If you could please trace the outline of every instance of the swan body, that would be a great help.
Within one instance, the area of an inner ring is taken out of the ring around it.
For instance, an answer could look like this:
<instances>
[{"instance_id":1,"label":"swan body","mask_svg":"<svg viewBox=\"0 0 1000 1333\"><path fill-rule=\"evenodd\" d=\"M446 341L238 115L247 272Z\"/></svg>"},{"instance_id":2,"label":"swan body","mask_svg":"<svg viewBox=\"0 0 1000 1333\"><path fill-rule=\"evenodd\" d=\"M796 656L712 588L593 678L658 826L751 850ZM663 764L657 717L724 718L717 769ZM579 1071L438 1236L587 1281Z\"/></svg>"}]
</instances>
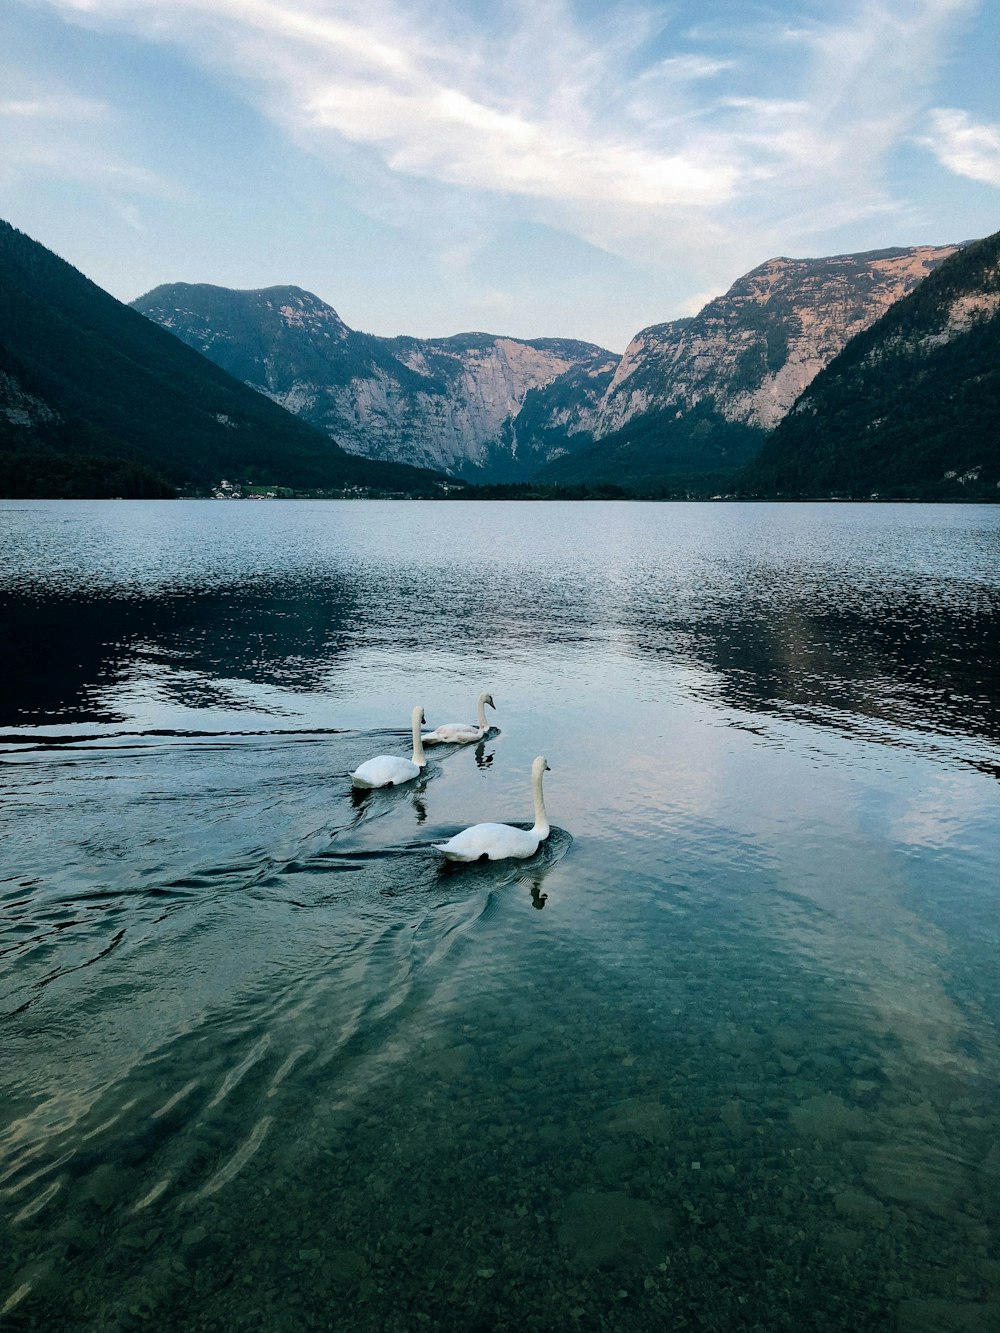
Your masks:
<instances>
[{"instance_id":1,"label":"swan body","mask_svg":"<svg viewBox=\"0 0 1000 1333\"><path fill-rule=\"evenodd\" d=\"M421 740L420 727L425 722L422 706L413 708L412 718L413 754L409 760L399 756L379 755L363 763L350 775L352 784L355 788L374 788L395 786L411 781L420 775L426 765L426 761Z\"/></svg>"},{"instance_id":2,"label":"swan body","mask_svg":"<svg viewBox=\"0 0 1000 1333\"><path fill-rule=\"evenodd\" d=\"M465 829L444 843L433 845L449 860L463 862L477 861L484 858L492 861L510 858L524 859L533 856L551 831L545 811L542 788L542 774L550 769L544 757L538 756L532 764L532 786L536 821L530 831L499 823L481 823Z\"/></svg>"},{"instance_id":3,"label":"swan body","mask_svg":"<svg viewBox=\"0 0 1000 1333\"><path fill-rule=\"evenodd\" d=\"M477 704L478 720L477 725L457 722L441 724L432 731L422 735L421 739L424 744L465 744L481 740L489 728L485 713L485 706L495 709L491 694L484 691L479 697Z\"/></svg>"}]
</instances>

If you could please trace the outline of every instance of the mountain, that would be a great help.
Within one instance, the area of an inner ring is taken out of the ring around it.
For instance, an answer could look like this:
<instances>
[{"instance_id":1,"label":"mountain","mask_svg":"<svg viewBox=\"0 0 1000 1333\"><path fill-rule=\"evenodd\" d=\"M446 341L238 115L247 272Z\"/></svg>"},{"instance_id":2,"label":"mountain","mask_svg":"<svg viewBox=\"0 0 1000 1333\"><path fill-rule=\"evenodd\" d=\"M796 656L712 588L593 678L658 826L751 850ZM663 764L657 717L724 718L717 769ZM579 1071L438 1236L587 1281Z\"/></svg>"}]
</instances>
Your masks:
<instances>
[{"instance_id":1,"label":"mountain","mask_svg":"<svg viewBox=\"0 0 1000 1333\"><path fill-rule=\"evenodd\" d=\"M645 329L630 342L598 408L593 445L540 468L535 480L551 484L622 484L645 493L704 492L726 487L735 472L752 458L810 380L853 339L957 250L957 246L902 248L816 259L773 258L739 279L725 295L708 303L697 316Z\"/></svg>"},{"instance_id":2,"label":"mountain","mask_svg":"<svg viewBox=\"0 0 1000 1333\"><path fill-rule=\"evenodd\" d=\"M589 344L561 339L521 340L474 332L444 339L382 338L350 329L331 306L297 286L240 291L201 284L176 283L160 286L133 302L133 307L172 332L221 367L306 420L351 453L430 467L482 482L526 477L551 454L590 441L596 407L619 362L615 355Z\"/></svg>"},{"instance_id":3,"label":"mountain","mask_svg":"<svg viewBox=\"0 0 1000 1333\"><path fill-rule=\"evenodd\" d=\"M380 338L350 330L332 307L296 286L242 292L202 285L176 284L156 288L133 305L229 371L320 428L345 449L368 456L434 467L479 484L531 479L551 485L622 485L647 493L721 488L752 458L804 388L849 342L958 249L923 246L813 259L774 258L752 270L695 316L642 330L620 358L590 344L554 339L523 341L475 332L446 339Z\"/></svg>"},{"instance_id":4,"label":"mountain","mask_svg":"<svg viewBox=\"0 0 1000 1333\"><path fill-rule=\"evenodd\" d=\"M5 222L0 222L0 494L33 496L170 495L179 487L205 490L224 478L282 486L387 493L440 493L444 478L394 464L372 463L338 449L327 437L215 366L142 315L114 299L63 260Z\"/></svg>"},{"instance_id":5,"label":"mountain","mask_svg":"<svg viewBox=\"0 0 1000 1333\"><path fill-rule=\"evenodd\" d=\"M999 233L964 248L942 264L911 294L892 307L877 323L854 339L812 383L778 427L742 481L755 494L816 497L833 494L860 497L1000 499L1000 237Z\"/></svg>"},{"instance_id":6,"label":"mountain","mask_svg":"<svg viewBox=\"0 0 1000 1333\"><path fill-rule=\"evenodd\" d=\"M723 419L770 431L820 370L854 337L910 291L959 247L953 246L900 248L814 259L773 258L740 278L725 295L710 301L698 315L642 330L629 344L601 404L595 435L599 438L617 432L637 417L664 410L685 410L710 398Z\"/></svg>"}]
</instances>

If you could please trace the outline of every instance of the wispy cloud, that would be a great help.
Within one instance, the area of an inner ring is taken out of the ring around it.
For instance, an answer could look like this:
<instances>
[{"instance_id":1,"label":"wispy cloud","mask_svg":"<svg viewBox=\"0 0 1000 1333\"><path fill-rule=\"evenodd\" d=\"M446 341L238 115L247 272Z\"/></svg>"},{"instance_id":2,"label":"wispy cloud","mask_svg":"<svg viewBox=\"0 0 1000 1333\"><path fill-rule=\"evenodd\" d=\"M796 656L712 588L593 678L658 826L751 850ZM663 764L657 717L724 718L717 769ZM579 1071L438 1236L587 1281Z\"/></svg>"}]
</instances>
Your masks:
<instances>
[{"instance_id":1,"label":"wispy cloud","mask_svg":"<svg viewBox=\"0 0 1000 1333\"><path fill-rule=\"evenodd\" d=\"M387 197L399 201L399 220L427 215L426 191L415 209L406 182L466 193L474 210L485 200L514 202L531 216L623 256L680 256L715 247L721 268L771 247L803 246L816 231L899 207L885 184L885 158L896 144L914 134L950 35L975 0L832 0L819 20L814 6L787 5L768 23L713 31L676 25L682 7L637 2L608 5L599 18L583 18L568 0L502 0L486 11L426 0L156 0L47 0L50 5L86 24L120 26L185 49L202 66L224 66L258 107L301 145L358 178L384 216ZM995 147L958 122L938 121L937 148L981 172L995 172Z\"/></svg>"},{"instance_id":2,"label":"wispy cloud","mask_svg":"<svg viewBox=\"0 0 1000 1333\"><path fill-rule=\"evenodd\" d=\"M1000 124L977 123L966 113L959 110L939 108L931 112L929 133L921 137L920 142L931 150L942 164L957 175L995 186L1000 186Z\"/></svg>"},{"instance_id":3,"label":"wispy cloud","mask_svg":"<svg viewBox=\"0 0 1000 1333\"><path fill-rule=\"evenodd\" d=\"M89 122L107 120L111 115L111 109L106 102L62 93L57 95L43 94L16 98L0 99L0 117L24 121L63 122L72 124L81 121Z\"/></svg>"},{"instance_id":4,"label":"wispy cloud","mask_svg":"<svg viewBox=\"0 0 1000 1333\"><path fill-rule=\"evenodd\" d=\"M128 161L113 145L114 127L119 115L108 102L43 88L21 89L19 96L0 99L0 134L5 142L0 164L0 182L10 182L22 178L53 178L102 186L112 194L167 199L179 197L179 188L143 165Z\"/></svg>"}]
</instances>

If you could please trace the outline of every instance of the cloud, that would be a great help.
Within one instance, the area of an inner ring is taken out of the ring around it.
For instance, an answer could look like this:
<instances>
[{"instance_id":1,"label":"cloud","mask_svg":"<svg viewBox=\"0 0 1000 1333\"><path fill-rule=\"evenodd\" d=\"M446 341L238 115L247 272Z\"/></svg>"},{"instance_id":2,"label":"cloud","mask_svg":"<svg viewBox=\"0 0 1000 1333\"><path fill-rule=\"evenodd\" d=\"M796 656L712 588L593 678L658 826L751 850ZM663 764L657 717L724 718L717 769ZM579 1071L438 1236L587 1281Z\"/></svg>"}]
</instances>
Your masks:
<instances>
[{"instance_id":1,"label":"cloud","mask_svg":"<svg viewBox=\"0 0 1000 1333\"><path fill-rule=\"evenodd\" d=\"M371 209L404 225L434 224L433 188L453 215L458 192L472 211L509 207L639 263L702 257L702 285L775 246L787 252L834 225L898 209L883 180L886 156L914 130L952 30L973 7L973 0L832 0L818 20L815 6L796 6L770 23L731 23L724 31L679 27L684 5L612 2L585 20L568 0L500 0L484 9L435 0L165 0L47 0L52 7L89 26L125 29L183 49L202 67L217 68L293 139L352 179ZM706 248L717 255L719 274L704 272Z\"/></svg>"},{"instance_id":2,"label":"cloud","mask_svg":"<svg viewBox=\"0 0 1000 1333\"><path fill-rule=\"evenodd\" d=\"M691 207L722 203L731 194L734 171L726 165L703 165L685 152L667 153L607 137L604 142L580 135L567 125L531 119L522 112L496 109L458 90L440 86L398 88L335 85L314 93L303 107L308 129L329 129L355 142L377 145L390 169L472 189L555 201L588 203L596 198L638 208Z\"/></svg>"},{"instance_id":3,"label":"cloud","mask_svg":"<svg viewBox=\"0 0 1000 1333\"><path fill-rule=\"evenodd\" d=\"M177 199L183 194L179 187L154 171L125 159L105 134L96 137L89 131L96 125L106 128L116 120L112 109L102 102L65 95L42 94L0 101L0 132L4 139L4 151L0 166L0 184L9 185L18 181L50 178L100 187L113 196L142 197L163 200Z\"/></svg>"},{"instance_id":4,"label":"cloud","mask_svg":"<svg viewBox=\"0 0 1000 1333\"><path fill-rule=\"evenodd\" d=\"M0 117L19 120L76 122L106 120L111 114L111 109L106 102L61 93L57 95L46 94L0 100Z\"/></svg>"},{"instance_id":5,"label":"cloud","mask_svg":"<svg viewBox=\"0 0 1000 1333\"><path fill-rule=\"evenodd\" d=\"M664 58L652 72L650 76L672 80L692 81L713 78L736 67L734 60L714 59L702 55L688 54Z\"/></svg>"},{"instance_id":6,"label":"cloud","mask_svg":"<svg viewBox=\"0 0 1000 1333\"><path fill-rule=\"evenodd\" d=\"M1000 124L975 123L970 116L961 110L938 108L931 112L929 133L919 139L919 143L931 150L943 166L957 175L988 184L1000 187Z\"/></svg>"}]
</instances>

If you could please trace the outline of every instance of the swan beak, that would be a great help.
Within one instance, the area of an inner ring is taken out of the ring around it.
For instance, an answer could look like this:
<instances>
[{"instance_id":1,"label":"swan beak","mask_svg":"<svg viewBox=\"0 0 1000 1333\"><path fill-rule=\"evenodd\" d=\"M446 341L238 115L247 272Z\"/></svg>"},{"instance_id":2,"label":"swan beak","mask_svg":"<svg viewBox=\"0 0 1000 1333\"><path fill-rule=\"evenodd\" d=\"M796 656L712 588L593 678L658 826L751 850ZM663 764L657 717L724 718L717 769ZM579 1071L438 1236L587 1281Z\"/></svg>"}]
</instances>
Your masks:
<instances>
[{"instance_id":1,"label":"swan beak","mask_svg":"<svg viewBox=\"0 0 1000 1333\"><path fill-rule=\"evenodd\" d=\"M552 771L550 765L546 762L544 767L546 772L547 771Z\"/></svg>"}]
</instances>

